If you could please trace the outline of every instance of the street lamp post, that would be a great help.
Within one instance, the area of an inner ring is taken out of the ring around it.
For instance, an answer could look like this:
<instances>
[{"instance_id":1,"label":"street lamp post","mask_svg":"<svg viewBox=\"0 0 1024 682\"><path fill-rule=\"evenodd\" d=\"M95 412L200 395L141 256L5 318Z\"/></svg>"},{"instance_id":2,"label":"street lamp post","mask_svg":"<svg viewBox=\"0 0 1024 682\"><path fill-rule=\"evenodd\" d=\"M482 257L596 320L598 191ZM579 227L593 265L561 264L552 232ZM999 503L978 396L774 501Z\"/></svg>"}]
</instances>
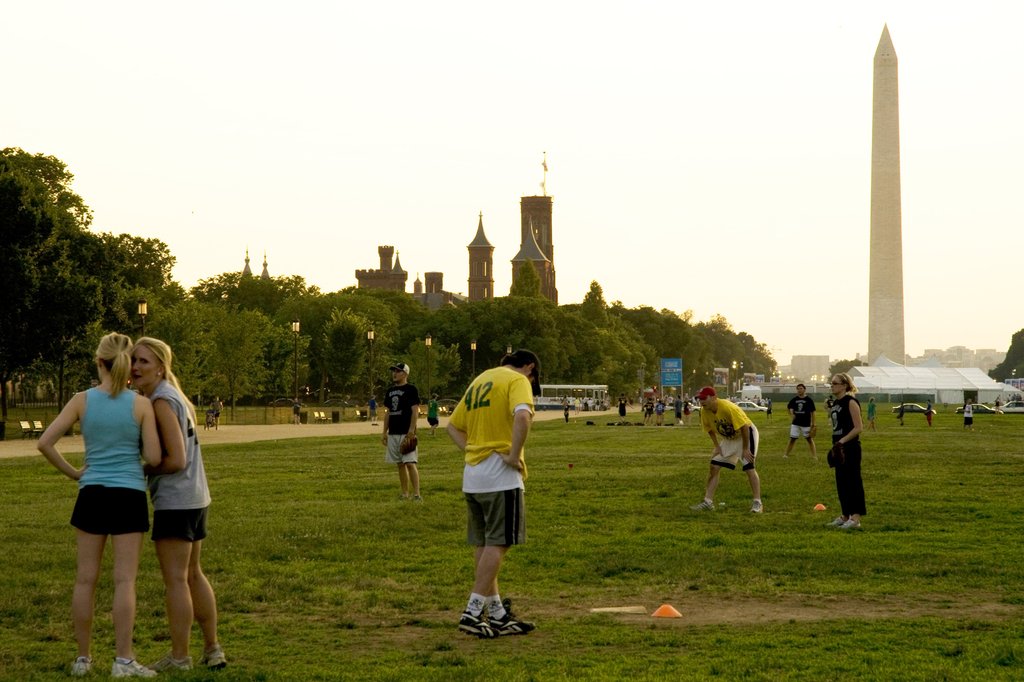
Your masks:
<instances>
[{"instance_id":1,"label":"street lamp post","mask_svg":"<svg viewBox=\"0 0 1024 682\"><path fill-rule=\"evenodd\" d=\"M729 391L735 390L737 373L738 362L734 360L731 365L732 373L732 380L730 383Z\"/></svg>"},{"instance_id":2,"label":"street lamp post","mask_svg":"<svg viewBox=\"0 0 1024 682\"><path fill-rule=\"evenodd\" d=\"M511 344L507 344L506 349L506 353L507 355L512 353L512 348Z\"/></svg>"},{"instance_id":3,"label":"street lamp post","mask_svg":"<svg viewBox=\"0 0 1024 682\"><path fill-rule=\"evenodd\" d=\"M477 342L475 339L471 341L472 363L472 369L471 371L472 377L475 377L475 358L477 347Z\"/></svg>"},{"instance_id":4,"label":"street lamp post","mask_svg":"<svg viewBox=\"0 0 1024 682\"><path fill-rule=\"evenodd\" d=\"M373 344L375 337L375 333L372 329L367 331L367 337L369 346L368 363L368 400L374 395L373 376Z\"/></svg>"},{"instance_id":5,"label":"street lamp post","mask_svg":"<svg viewBox=\"0 0 1024 682\"><path fill-rule=\"evenodd\" d=\"M429 401L431 394L431 377L430 354L432 343L432 338L430 334L427 334L425 338L427 369L427 396Z\"/></svg>"},{"instance_id":6,"label":"street lamp post","mask_svg":"<svg viewBox=\"0 0 1024 682\"><path fill-rule=\"evenodd\" d=\"M295 401L298 402L297 350L298 338L300 331L300 321L296 318L291 324L294 339L293 360L293 396Z\"/></svg>"},{"instance_id":7,"label":"street lamp post","mask_svg":"<svg viewBox=\"0 0 1024 682\"><path fill-rule=\"evenodd\" d=\"M145 320L148 313L148 305L146 299L140 299L137 301L138 305L137 311L141 321L141 336L146 336L145 325Z\"/></svg>"}]
</instances>

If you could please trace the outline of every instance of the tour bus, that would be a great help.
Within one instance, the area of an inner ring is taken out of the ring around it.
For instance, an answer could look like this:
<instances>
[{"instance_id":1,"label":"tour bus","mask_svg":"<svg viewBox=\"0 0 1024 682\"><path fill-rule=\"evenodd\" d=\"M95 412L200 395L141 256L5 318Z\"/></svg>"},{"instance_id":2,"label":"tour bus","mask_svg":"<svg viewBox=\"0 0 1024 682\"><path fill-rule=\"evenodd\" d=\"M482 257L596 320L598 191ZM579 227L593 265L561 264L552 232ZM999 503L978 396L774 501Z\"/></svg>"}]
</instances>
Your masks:
<instances>
[{"instance_id":1,"label":"tour bus","mask_svg":"<svg viewBox=\"0 0 1024 682\"><path fill-rule=\"evenodd\" d=\"M563 401L568 398L571 409L575 410L577 398L581 404L581 410L603 410L608 409L608 385L565 385L543 384L541 388L541 395L535 398L535 408L539 410L563 409Z\"/></svg>"}]
</instances>

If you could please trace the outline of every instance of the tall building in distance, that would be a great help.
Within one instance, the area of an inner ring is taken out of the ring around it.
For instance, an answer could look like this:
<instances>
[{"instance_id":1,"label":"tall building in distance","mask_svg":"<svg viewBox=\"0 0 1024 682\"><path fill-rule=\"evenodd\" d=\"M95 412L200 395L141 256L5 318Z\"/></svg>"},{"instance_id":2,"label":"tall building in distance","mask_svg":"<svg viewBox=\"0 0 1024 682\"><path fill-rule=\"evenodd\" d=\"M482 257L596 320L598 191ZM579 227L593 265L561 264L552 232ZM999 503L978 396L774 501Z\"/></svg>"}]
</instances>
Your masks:
<instances>
[{"instance_id":1,"label":"tall building in distance","mask_svg":"<svg viewBox=\"0 0 1024 682\"><path fill-rule=\"evenodd\" d=\"M898 73L897 57L888 30L885 25L874 56L870 225L870 251L868 357L872 364L882 355L899 364L905 364L904 309L902 257Z\"/></svg>"},{"instance_id":2,"label":"tall building in distance","mask_svg":"<svg viewBox=\"0 0 1024 682\"><path fill-rule=\"evenodd\" d=\"M493 299L494 295L493 262L493 254L494 248L486 238L484 231L481 211L476 236L467 247L469 256L468 301L475 301Z\"/></svg>"},{"instance_id":3,"label":"tall building in distance","mask_svg":"<svg viewBox=\"0 0 1024 682\"><path fill-rule=\"evenodd\" d=\"M402 269L399 258L395 254L394 246L385 245L378 247L380 266L377 270L356 270L355 274L359 288L369 288L405 291L408 273Z\"/></svg>"},{"instance_id":4,"label":"tall building in distance","mask_svg":"<svg viewBox=\"0 0 1024 682\"><path fill-rule=\"evenodd\" d=\"M558 300L555 273L553 247L552 224L553 200L546 193L546 178L547 169L546 156L542 164L545 179L541 184L542 196L521 196L521 245L518 254L512 261L512 280L514 285L517 279L519 267L527 261L533 264L540 278L542 294L556 304Z\"/></svg>"}]
</instances>

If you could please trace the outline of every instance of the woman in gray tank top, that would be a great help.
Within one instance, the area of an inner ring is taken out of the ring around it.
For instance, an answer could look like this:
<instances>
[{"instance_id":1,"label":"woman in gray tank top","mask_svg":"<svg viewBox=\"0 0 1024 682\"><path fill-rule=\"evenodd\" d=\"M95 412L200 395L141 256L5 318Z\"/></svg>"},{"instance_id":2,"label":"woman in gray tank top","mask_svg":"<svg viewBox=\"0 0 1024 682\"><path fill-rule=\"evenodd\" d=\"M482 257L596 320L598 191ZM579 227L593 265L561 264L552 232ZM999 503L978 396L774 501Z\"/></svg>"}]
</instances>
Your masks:
<instances>
[{"instance_id":1,"label":"woman in gray tank top","mask_svg":"<svg viewBox=\"0 0 1024 682\"><path fill-rule=\"evenodd\" d=\"M134 386L152 401L164 452L163 458L158 466L146 467L154 511L152 535L166 588L166 601L172 652L150 667L158 671L189 669L192 665L189 649L190 630L194 619L199 624L204 640L204 653L200 662L207 667L223 668L227 661L217 638L217 611L215 594L200 565L202 542L206 535L207 512L211 501L196 426L195 411L172 371L172 351L165 342L145 336L137 341L132 357L132 378Z\"/></svg>"}]
</instances>

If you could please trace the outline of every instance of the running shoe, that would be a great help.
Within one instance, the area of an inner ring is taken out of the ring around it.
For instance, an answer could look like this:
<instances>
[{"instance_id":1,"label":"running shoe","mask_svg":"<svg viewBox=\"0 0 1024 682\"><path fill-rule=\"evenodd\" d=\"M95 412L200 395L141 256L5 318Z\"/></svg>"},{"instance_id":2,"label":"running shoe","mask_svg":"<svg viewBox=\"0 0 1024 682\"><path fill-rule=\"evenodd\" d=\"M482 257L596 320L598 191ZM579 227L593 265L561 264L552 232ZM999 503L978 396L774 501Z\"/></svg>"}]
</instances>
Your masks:
<instances>
[{"instance_id":1,"label":"running shoe","mask_svg":"<svg viewBox=\"0 0 1024 682\"><path fill-rule=\"evenodd\" d=\"M208 668L219 669L226 667L227 663L225 654L221 646L218 644L211 649L205 652L199 662Z\"/></svg>"},{"instance_id":2,"label":"running shoe","mask_svg":"<svg viewBox=\"0 0 1024 682\"><path fill-rule=\"evenodd\" d=\"M753 500L753 502L750 511L752 513L763 513L763 505L761 500Z\"/></svg>"},{"instance_id":3,"label":"running shoe","mask_svg":"<svg viewBox=\"0 0 1024 682\"><path fill-rule=\"evenodd\" d=\"M92 659L85 656L80 656L73 662L70 675L77 677L81 677L86 675L91 671Z\"/></svg>"},{"instance_id":4,"label":"running shoe","mask_svg":"<svg viewBox=\"0 0 1024 682\"><path fill-rule=\"evenodd\" d=\"M518 619L511 611L511 601L508 599L503 599L502 604L506 612L503 618L491 620L491 626L498 636L515 635L520 635L527 634L537 628L535 624Z\"/></svg>"},{"instance_id":5,"label":"running shoe","mask_svg":"<svg viewBox=\"0 0 1024 682\"><path fill-rule=\"evenodd\" d=\"M851 518L844 523L838 528L848 530L853 530L860 529L861 525L859 521Z\"/></svg>"},{"instance_id":6,"label":"running shoe","mask_svg":"<svg viewBox=\"0 0 1024 682\"><path fill-rule=\"evenodd\" d=\"M841 516L834 519L829 525L833 527L840 527L845 524L847 520Z\"/></svg>"},{"instance_id":7,"label":"running shoe","mask_svg":"<svg viewBox=\"0 0 1024 682\"><path fill-rule=\"evenodd\" d=\"M116 678L131 677L143 677L147 678L157 676L157 672L140 664L134 659L126 663L120 663L115 659L112 666L111 676Z\"/></svg>"},{"instance_id":8,"label":"running shoe","mask_svg":"<svg viewBox=\"0 0 1024 682\"><path fill-rule=\"evenodd\" d=\"M176 659L170 653L149 667L153 670L161 672L172 670L190 670L192 667L192 658L188 656L181 659Z\"/></svg>"},{"instance_id":9,"label":"running shoe","mask_svg":"<svg viewBox=\"0 0 1024 682\"><path fill-rule=\"evenodd\" d=\"M485 639L490 638L495 638L497 634L488 621L482 614L479 616L474 616L467 611L462 613L458 627L460 631Z\"/></svg>"},{"instance_id":10,"label":"running shoe","mask_svg":"<svg viewBox=\"0 0 1024 682\"><path fill-rule=\"evenodd\" d=\"M691 510L698 511L714 511L715 507L713 502L704 499L701 503L690 506Z\"/></svg>"}]
</instances>

